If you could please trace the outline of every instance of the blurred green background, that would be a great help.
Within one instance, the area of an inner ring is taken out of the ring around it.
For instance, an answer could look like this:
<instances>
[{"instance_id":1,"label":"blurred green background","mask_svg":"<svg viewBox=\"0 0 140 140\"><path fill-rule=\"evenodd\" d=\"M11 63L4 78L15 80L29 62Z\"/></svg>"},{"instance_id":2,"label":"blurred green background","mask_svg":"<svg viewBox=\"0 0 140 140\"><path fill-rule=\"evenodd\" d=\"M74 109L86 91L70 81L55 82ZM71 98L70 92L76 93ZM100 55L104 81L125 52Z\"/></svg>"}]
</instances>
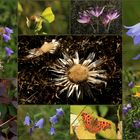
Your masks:
<instances>
[{"instance_id":1,"label":"blurred green background","mask_svg":"<svg viewBox=\"0 0 140 140\"><path fill-rule=\"evenodd\" d=\"M138 60L132 60L132 58L138 54L140 54L140 45L136 46L133 45L133 39L130 37L126 36L126 34L127 30L123 28L123 49L122 53L123 57L123 70L125 70L123 74L123 95L125 100L126 96L130 94L130 90L128 88L128 84L132 79L136 80L132 77L135 76L137 79L137 83L139 83L140 81L140 59ZM123 25L127 26L131 26L136 24L140 22L140 0L123 0ZM131 79L126 78L129 74L132 78L133 79L129 78Z\"/></svg>"},{"instance_id":2,"label":"blurred green background","mask_svg":"<svg viewBox=\"0 0 140 140\"><path fill-rule=\"evenodd\" d=\"M71 139L69 137L69 117L69 106L65 106L61 105L62 106L56 105L38 105L40 106L34 105L23 105L18 107L18 128L19 140L67 140ZM31 137L29 134L29 127L25 126L24 127L23 121L24 123L24 119L27 114L29 115L32 120L39 120L40 118L44 118L45 120L44 126L43 129L35 129ZM49 122L49 118L56 114L56 110L57 108L61 108L61 106L64 111L64 116L60 118L58 122L55 126L55 130L56 134L52 136L50 135L49 134L50 128L51 126Z\"/></svg>"},{"instance_id":3,"label":"blurred green background","mask_svg":"<svg viewBox=\"0 0 140 140\"><path fill-rule=\"evenodd\" d=\"M40 15L43 11L46 8L50 6L51 7L53 12L55 16L55 20L51 23L44 26L43 32L45 32L49 34L68 34L69 32L69 15L69 11L70 1L68 0L44 0L40 1L30 0L19 0L21 7L19 11L18 12L19 16L18 17L18 26L19 26L18 30L19 34L31 34L31 33L27 27L26 22L26 17L29 17L33 15Z\"/></svg>"},{"instance_id":4,"label":"blurred green background","mask_svg":"<svg viewBox=\"0 0 140 140\"><path fill-rule=\"evenodd\" d=\"M6 27L12 28L14 33L12 34L11 35L11 40L7 43L6 44L3 40L1 43L0 48L0 59L2 59L3 60L4 70L3 72L0 72L0 76L1 78L5 78L16 77L17 73L17 15L17 1L15 0L0 0L0 26L4 27L8 26ZM14 52L8 60L5 56L5 49L4 49L6 46L13 50Z\"/></svg>"}]
</instances>

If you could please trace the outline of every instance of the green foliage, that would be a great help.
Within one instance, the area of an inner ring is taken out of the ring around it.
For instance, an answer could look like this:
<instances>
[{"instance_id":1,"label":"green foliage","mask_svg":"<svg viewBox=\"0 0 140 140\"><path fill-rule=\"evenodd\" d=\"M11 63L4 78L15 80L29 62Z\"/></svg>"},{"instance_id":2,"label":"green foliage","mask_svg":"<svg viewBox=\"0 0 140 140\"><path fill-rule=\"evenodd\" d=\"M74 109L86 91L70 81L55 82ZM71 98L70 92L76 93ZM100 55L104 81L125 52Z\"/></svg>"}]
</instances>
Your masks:
<instances>
[{"instance_id":1,"label":"green foliage","mask_svg":"<svg viewBox=\"0 0 140 140\"><path fill-rule=\"evenodd\" d=\"M0 0L0 6L1 4L0 9L1 13L0 20L0 26L4 27L6 26L10 28L12 28L14 33L12 34L11 35L11 40L7 43L3 42L1 37L0 44L1 42L0 47L0 59L2 59L4 68L4 69L5 70L0 72L0 77L3 78L12 77L16 77L17 73L17 48L16 50L17 44L16 46L17 38L17 24L16 9L17 1L13 0L7 1ZM4 49L6 46L13 50L14 52L10 58L6 58L5 55L5 51Z\"/></svg>"},{"instance_id":2,"label":"green foliage","mask_svg":"<svg viewBox=\"0 0 140 140\"><path fill-rule=\"evenodd\" d=\"M0 120L2 120L6 118L7 114L7 106L3 104L0 104Z\"/></svg>"},{"instance_id":3,"label":"green foliage","mask_svg":"<svg viewBox=\"0 0 140 140\"><path fill-rule=\"evenodd\" d=\"M125 140L136 139L138 139L139 133L139 131L140 129L134 128L133 125L133 121L138 120L140 119L140 99L138 98L132 97L131 101L130 101L132 105L132 109L128 111L128 113L124 116L123 123L124 127L123 132L123 136Z\"/></svg>"}]
</instances>

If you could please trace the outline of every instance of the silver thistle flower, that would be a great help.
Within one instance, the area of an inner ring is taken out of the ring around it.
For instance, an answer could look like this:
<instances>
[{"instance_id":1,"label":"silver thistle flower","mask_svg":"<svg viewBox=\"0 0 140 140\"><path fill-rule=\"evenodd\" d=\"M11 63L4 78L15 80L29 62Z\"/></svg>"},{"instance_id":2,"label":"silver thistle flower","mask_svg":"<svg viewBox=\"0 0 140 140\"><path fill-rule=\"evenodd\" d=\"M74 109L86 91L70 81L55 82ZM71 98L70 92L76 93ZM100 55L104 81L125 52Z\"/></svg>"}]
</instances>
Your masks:
<instances>
[{"instance_id":1,"label":"silver thistle flower","mask_svg":"<svg viewBox=\"0 0 140 140\"><path fill-rule=\"evenodd\" d=\"M29 50L29 55L26 56L26 58L32 58L37 57L43 54L48 52L52 54L54 53L57 48L60 44L59 42L54 39L50 42L44 42L44 43L40 48L36 48Z\"/></svg>"},{"instance_id":2,"label":"silver thistle flower","mask_svg":"<svg viewBox=\"0 0 140 140\"><path fill-rule=\"evenodd\" d=\"M82 86L82 83L91 84L95 85L98 84L104 83L106 87L107 83L105 80L107 77L105 73L105 70L99 70L98 67L99 66L103 63L103 60L101 59L93 61L95 57L95 53L90 53L86 59L84 61L80 60L79 61L79 57L78 52L75 52L75 58L72 58L66 54L63 53L63 59L60 58L57 60L58 64L54 64L54 66L51 71L55 73L56 73L57 78L54 79L55 83L55 85L59 86L63 86L63 88L60 92L60 94L67 90L67 97L70 97L75 91L78 100L79 98L82 93L80 86Z\"/></svg>"}]
</instances>

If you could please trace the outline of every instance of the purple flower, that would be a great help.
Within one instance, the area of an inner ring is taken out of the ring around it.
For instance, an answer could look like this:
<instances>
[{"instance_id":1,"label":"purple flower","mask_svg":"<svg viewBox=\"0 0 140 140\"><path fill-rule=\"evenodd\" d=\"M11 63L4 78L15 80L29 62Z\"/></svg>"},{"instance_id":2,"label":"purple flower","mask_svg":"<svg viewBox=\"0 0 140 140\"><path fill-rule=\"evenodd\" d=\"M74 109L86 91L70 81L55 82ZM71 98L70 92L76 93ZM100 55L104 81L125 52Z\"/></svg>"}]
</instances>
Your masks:
<instances>
[{"instance_id":1,"label":"purple flower","mask_svg":"<svg viewBox=\"0 0 140 140\"><path fill-rule=\"evenodd\" d=\"M43 129L44 119L42 118L37 122L36 121L35 126L41 129L42 127Z\"/></svg>"},{"instance_id":2,"label":"purple flower","mask_svg":"<svg viewBox=\"0 0 140 140\"><path fill-rule=\"evenodd\" d=\"M55 116L50 117L50 121L52 124L56 124L58 121L57 115L53 115Z\"/></svg>"},{"instance_id":3,"label":"purple flower","mask_svg":"<svg viewBox=\"0 0 140 140\"><path fill-rule=\"evenodd\" d=\"M7 42L11 39L10 35L6 34L3 34L3 38L5 42Z\"/></svg>"},{"instance_id":4,"label":"purple flower","mask_svg":"<svg viewBox=\"0 0 140 140\"><path fill-rule=\"evenodd\" d=\"M1 96L6 92L6 88L5 83L4 85L1 81L0 83L0 96Z\"/></svg>"},{"instance_id":5,"label":"purple flower","mask_svg":"<svg viewBox=\"0 0 140 140\"><path fill-rule=\"evenodd\" d=\"M140 54L136 55L136 56L132 58L132 60L136 60L140 59Z\"/></svg>"},{"instance_id":6,"label":"purple flower","mask_svg":"<svg viewBox=\"0 0 140 140\"><path fill-rule=\"evenodd\" d=\"M140 23L138 23L132 26L123 26L127 29L129 30L126 32L126 35L131 36L133 38L134 44L135 45L139 45L140 43Z\"/></svg>"},{"instance_id":7,"label":"purple flower","mask_svg":"<svg viewBox=\"0 0 140 140\"><path fill-rule=\"evenodd\" d=\"M30 136L31 136L35 128L34 126L30 128L29 131Z\"/></svg>"},{"instance_id":8,"label":"purple flower","mask_svg":"<svg viewBox=\"0 0 140 140\"><path fill-rule=\"evenodd\" d=\"M11 35L9 34L13 33L13 30L7 27L5 27L5 31L7 35Z\"/></svg>"},{"instance_id":9,"label":"purple flower","mask_svg":"<svg viewBox=\"0 0 140 140\"><path fill-rule=\"evenodd\" d=\"M127 85L131 88L133 88L135 85L136 84L132 81Z\"/></svg>"},{"instance_id":10,"label":"purple flower","mask_svg":"<svg viewBox=\"0 0 140 140\"><path fill-rule=\"evenodd\" d=\"M113 11L109 12L106 16L110 21L111 22L113 20L118 18L119 16L118 12L117 11L116 9L115 11Z\"/></svg>"},{"instance_id":11,"label":"purple flower","mask_svg":"<svg viewBox=\"0 0 140 140\"><path fill-rule=\"evenodd\" d=\"M11 56L12 53L14 53L10 48L6 47L5 46L6 55L7 57Z\"/></svg>"},{"instance_id":12,"label":"purple flower","mask_svg":"<svg viewBox=\"0 0 140 140\"><path fill-rule=\"evenodd\" d=\"M57 109L56 110L56 115L58 116L62 116L64 113L63 109L61 108Z\"/></svg>"},{"instance_id":13,"label":"purple flower","mask_svg":"<svg viewBox=\"0 0 140 140\"><path fill-rule=\"evenodd\" d=\"M52 127L50 129L50 133L49 131L50 135L54 135L55 133L55 129L56 128Z\"/></svg>"},{"instance_id":14,"label":"purple flower","mask_svg":"<svg viewBox=\"0 0 140 140\"><path fill-rule=\"evenodd\" d=\"M132 107L131 103L128 104L123 107L123 113L124 115L127 114L128 111L132 109Z\"/></svg>"},{"instance_id":15,"label":"purple flower","mask_svg":"<svg viewBox=\"0 0 140 140\"><path fill-rule=\"evenodd\" d=\"M28 116L26 116L24 121L24 125L25 125L29 126L30 124L30 117Z\"/></svg>"},{"instance_id":16,"label":"purple flower","mask_svg":"<svg viewBox=\"0 0 140 140\"><path fill-rule=\"evenodd\" d=\"M137 120L133 121L133 127L136 128L140 128L140 120Z\"/></svg>"},{"instance_id":17,"label":"purple flower","mask_svg":"<svg viewBox=\"0 0 140 140\"><path fill-rule=\"evenodd\" d=\"M87 24L91 22L91 18L87 11L82 11L84 12L79 12L79 19L77 19L78 22L83 24Z\"/></svg>"},{"instance_id":18,"label":"purple flower","mask_svg":"<svg viewBox=\"0 0 140 140\"><path fill-rule=\"evenodd\" d=\"M102 21L102 22L104 25L105 26L106 26L111 22L119 17L119 15L117 11L115 10L116 11L112 11L110 12L106 15L104 17Z\"/></svg>"},{"instance_id":19,"label":"purple flower","mask_svg":"<svg viewBox=\"0 0 140 140\"><path fill-rule=\"evenodd\" d=\"M90 9L89 13L94 16L98 18L103 12L105 7L101 7L103 8L97 6L97 8L96 6L94 10L94 8L90 8Z\"/></svg>"}]
</instances>

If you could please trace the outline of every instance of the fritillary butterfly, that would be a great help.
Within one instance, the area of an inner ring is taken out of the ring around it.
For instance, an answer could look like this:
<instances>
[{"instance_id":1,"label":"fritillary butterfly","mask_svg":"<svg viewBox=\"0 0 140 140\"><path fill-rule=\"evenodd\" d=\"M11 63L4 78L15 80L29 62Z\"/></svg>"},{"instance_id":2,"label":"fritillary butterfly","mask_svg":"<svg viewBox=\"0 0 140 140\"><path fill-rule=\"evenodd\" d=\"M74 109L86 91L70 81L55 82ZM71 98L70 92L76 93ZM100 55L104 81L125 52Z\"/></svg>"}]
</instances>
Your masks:
<instances>
[{"instance_id":1,"label":"fritillary butterfly","mask_svg":"<svg viewBox=\"0 0 140 140\"><path fill-rule=\"evenodd\" d=\"M106 131L104 130L109 129L111 128L111 124L108 122L102 121L98 121L98 119L97 118L93 118L90 114L84 112L81 114L83 121L84 125L87 130L92 133L97 133L102 130Z\"/></svg>"}]
</instances>

